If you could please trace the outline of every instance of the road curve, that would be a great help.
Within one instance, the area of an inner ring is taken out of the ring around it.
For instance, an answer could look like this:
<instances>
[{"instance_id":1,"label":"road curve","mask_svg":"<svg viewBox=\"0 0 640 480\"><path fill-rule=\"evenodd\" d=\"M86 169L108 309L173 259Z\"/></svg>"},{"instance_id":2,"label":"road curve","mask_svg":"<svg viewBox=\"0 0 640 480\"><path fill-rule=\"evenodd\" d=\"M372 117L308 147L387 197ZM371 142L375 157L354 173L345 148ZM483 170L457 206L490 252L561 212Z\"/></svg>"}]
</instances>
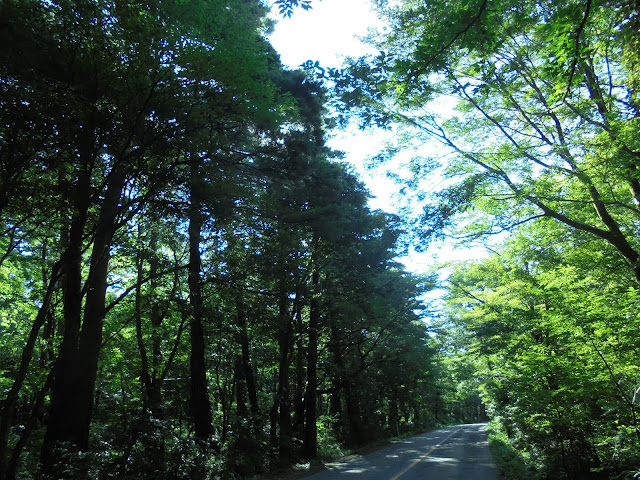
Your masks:
<instances>
[{"instance_id":1,"label":"road curve","mask_svg":"<svg viewBox=\"0 0 640 480\"><path fill-rule=\"evenodd\" d=\"M344 480L356 478L360 480L416 480L420 479L439 480L497 480L497 476L491 460L486 433L486 423L476 423L449 427L401 440L388 447L371 454L344 462L339 462L326 464L326 470L304 478L307 480Z\"/></svg>"}]
</instances>

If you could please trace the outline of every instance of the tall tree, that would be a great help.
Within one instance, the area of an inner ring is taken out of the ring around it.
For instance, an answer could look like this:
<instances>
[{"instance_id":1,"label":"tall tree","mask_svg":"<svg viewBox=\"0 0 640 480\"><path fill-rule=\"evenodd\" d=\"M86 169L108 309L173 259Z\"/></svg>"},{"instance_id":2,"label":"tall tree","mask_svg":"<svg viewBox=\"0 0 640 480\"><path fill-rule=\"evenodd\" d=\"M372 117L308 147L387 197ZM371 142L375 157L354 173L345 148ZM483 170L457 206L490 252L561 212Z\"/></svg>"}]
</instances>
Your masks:
<instances>
[{"instance_id":1,"label":"tall tree","mask_svg":"<svg viewBox=\"0 0 640 480\"><path fill-rule=\"evenodd\" d=\"M623 472L633 472L640 447L633 394L637 389L637 362L632 358L638 342L629 332L637 330L637 323L629 314L637 297L637 289L625 287L625 280L597 261L604 253L548 222L544 230L531 226L510 241L495 255L485 260L458 266L451 277L447 305L448 320L467 331L466 351L476 358L476 378L481 379L483 396L491 414L529 465L540 472L539 478L577 477L599 470L610 477ZM555 236L555 242L533 249L529 248L531 236L539 241ZM618 441L627 445L624 455L610 455Z\"/></svg>"},{"instance_id":2,"label":"tall tree","mask_svg":"<svg viewBox=\"0 0 640 480\"><path fill-rule=\"evenodd\" d=\"M396 221L366 207L367 191L325 145L324 90L301 71L283 71L276 54L262 36L269 25L264 5L253 1L52 2L8 0L0 5L1 36L11 48L0 51L0 223L4 235L0 239L0 390L4 391L0 424L0 477L78 478L101 474L138 477L197 478L252 474L333 448L348 437L339 419L348 409L351 423L383 411L369 432L388 435L387 415L397 432L430 415L420 400L431 356L424 325L417 319L416 283L391 260L397 251ZM344 361L344 372L333 371L328 351ZM387 382L396 365L409 379ZM365 380L380 386L379 397L365 390ZM350 374L363 376L349 383Z\"/></svg>"},{"instance_id":3,"label":"tall tree","mask_svg":"<svg viewBox=\"0 0 640 480\"><path fill-rule=\"evenodd\" d=\"M26 28L39 23L38 40L51 55L47 58L39 58L40 51L32 46L36 36L22 35L18 47L28 52L28 64L49 82L60 87L51 94L64 113L49 134L64 135L70 151L66 159L59 157L60 151L52 151L54 171L52 177L71 192L68 213L71 218L62 263L64 292L65 332L58 359L54 383L51 418L42 455L48 464L53 462L52 449L56 443L64 441L86 450L105 309L110 252L114 236L126 218L140 208L145 195L165 186L173 160L170 156L179 142L177 134L193 133L206 126L207 118L202 107L202 92L208 89L214 98L236 98L246 94L252 81L267 102L272 98L256 78L266 69L270 51L258 34L259 14L245 15L251 9L240 3L235 6L245 14L239 16L222 6L195 2L187 9L175 9L168 3L114 5L102 2L80 5L64 2L33 6L31 18L12 1L3 6L3 15L10 24ZM9 56L5 78L12 78L27 90L32 79L31 70L19 67L17 56ZM19 205L18 191L7 185L3 195L11 205ZM88 276L83 287L83 250L91 248ZM254 76L250 78L242 68L252 68ZM242 66L235 69L217 68L234 64ZM248 61L237 62L240 51ZM19 180L22 170L10 174ZM58 63L68 65L66 69L57 68ZM217 94L224 84L224 95ZM245 35L252 27L254 35ZM7 157L7 167L14 161Z\"/></svg>"},{"instance_id":4,"label":"tall tree","mask_svg":"<svg viewBox=\"0 0 640 480\"><path fill-rule=\"evenodd\" d=\"M190 332L190 411L193 421L196 436L200 441L205 442L209 440L213 433L213 424L206 372L205 343L203 328L203 322L205 316L203 298L201 272L201 238L203 225L202 202L202 187L203 180L199 171L199 166L195 165L190 170L189 195L189 294L191 311Z\"/></svg>"},{"instance_id":5,"label":"tall tree","mask_svg":"<svg viewBox=\"0 0 640 480\"><path fill-rule=\"evenodd\" d=\"M417 139L439 141L441 152L419 153L414 160L417 186L430 175L444 175L448 187L427 193L421 219L425 236L438 236L446 232L467 238L502 232L522 223L546 217L587 233L612 245L627 265L630 276L639 282L638 252L633 225L638 214L637 147L634 140L638 114L630 64L624 53L633 41L627 26L634 14L616 2L524 2L493 1L428 3L408 1L389 6L381 1L392 27L389 34L381 37L378 45L382 52L371 64L361 61L353 64L344 100L381 121L394 120L408 128L414 145Z\"/></svg>"},{"instance_id":6,"label":"tall tree","mask_svg":"<svg viewBox=\"0 0 640 480\"><path fill-rule=\"evenodd\" d=\"M394 147L418 150L409 165L414 175L407 189L424 208L414 219L425 243L446 236L467 240L494 238L497 244L512 234L513 240L487 261L459 267L451 278L450 318L460 320L462 331L472 332L470 353L482 355L485 395L492 414L501 419L513 444L524 449L546 478L583 476L590 471L629 472L637 453L635 409L629 401L636 389L632 375L616 370L614 356L597 332L603 333L601 319L623 330L638 327L633 315L620 324L640 281L638 225L637 58L636 3L614 1L520 2L489 0L427 3L409 0L377 3L391 27L374 39L381 53L373 59L359 59L343 72L330 72L343 102L365 122L400 125L406 130ZM630 455L616 462L604 461L612 433L598 421L603 407L595 398L621 401L619 424L631 425L621 433ZM622 389L604 394L597 368L607 377L620 379ZM618 355L626 356L637 347L623 340ZM634 370L638 361L627 361ZM433 188L436 180L444 188Z\"/></svg>"}]
</instances>

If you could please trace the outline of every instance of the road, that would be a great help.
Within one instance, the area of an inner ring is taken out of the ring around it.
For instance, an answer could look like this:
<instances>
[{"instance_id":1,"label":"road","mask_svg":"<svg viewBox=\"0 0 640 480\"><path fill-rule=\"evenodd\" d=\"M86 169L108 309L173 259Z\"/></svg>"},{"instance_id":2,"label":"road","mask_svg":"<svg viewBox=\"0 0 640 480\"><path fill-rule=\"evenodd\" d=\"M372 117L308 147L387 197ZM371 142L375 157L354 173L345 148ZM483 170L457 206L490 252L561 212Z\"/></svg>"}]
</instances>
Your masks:
<instances>
[{"instance_id":1,"label":"road","mask_svg":"<svg viewBox=\"0 0 640 480\"><path fill-rule=\"evenodd\" d=\"M401 440L377 452L345 462L326 464L327 469L305 478L304 480L346 480L350 479L367 480L498 480L490 455L487 440L485 423L477 423L449 427Z\"/></svg>"}]
</instances>

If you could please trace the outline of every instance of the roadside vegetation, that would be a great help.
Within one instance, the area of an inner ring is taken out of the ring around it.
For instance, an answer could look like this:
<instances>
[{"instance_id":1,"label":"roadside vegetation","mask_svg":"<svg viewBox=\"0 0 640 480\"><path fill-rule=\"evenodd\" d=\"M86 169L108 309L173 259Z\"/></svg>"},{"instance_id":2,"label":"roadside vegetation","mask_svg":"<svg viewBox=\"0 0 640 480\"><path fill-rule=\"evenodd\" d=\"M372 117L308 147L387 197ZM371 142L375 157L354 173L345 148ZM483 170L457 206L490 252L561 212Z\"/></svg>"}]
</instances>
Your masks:
<instances>
[{"instance_id":1,"label":"roadside vegetation","mask_svg":"<svg viewBox=\"0 0 640 480\"><path fill-rule=\"evenodd\" d=\"M326 69L311 61L302 69L286 69L266 39L273 24L267 3L251 0L3 0L0 7L0 189L0 479L251 478L441 425L491 419L490 442L504 477L538 480L631 479L640 477L640 10L637 0L494 0L374 1L387 27L369 37L379 54L348 61L342 69ZM395 130L394 140L372 162L379 166L402 154L407 168L389 173L401 184L405 207L398 215L369 208L369 192L339 153L326 146L329 132L349 122ZM397 257L442 241L480 249L472 261L441 260L427 275L408 272ZM313 1L278 0L275 9L289 17Z\"/></svg>"}]
</instances>

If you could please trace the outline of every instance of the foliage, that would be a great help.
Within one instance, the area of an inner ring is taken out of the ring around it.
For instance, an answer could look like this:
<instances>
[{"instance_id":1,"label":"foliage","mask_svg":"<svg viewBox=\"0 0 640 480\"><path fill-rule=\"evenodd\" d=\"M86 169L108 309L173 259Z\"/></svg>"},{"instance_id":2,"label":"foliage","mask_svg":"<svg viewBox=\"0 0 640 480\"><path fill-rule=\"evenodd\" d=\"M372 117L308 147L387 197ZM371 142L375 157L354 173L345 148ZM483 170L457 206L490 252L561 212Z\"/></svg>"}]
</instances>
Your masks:
<instances>
[{"instance_id":1,"label":"foliage","mask_svg":"<svg viewBox=\"0 0 640 480\"><path fill-rule=\"evenodd\" d=\"M417 299L430 285L406 273L397 262L399 218L367 208L368 191L324 144L326 91L303 72L284 70L262 35L267 11L261 3L244 1L52 2L8 0L0 5L1 34L9 48L3 50L0 71L0 221L3 231L0 255L0 478L225 478L257 475L309 456L334 452L349 444L423 426L431 408L422 395L430 389L432 351ZM309 7L309 2L279 2L280 8Z\"/></svg>"},{"instance_id":2,"label":"foliage","mask_svg":"<svg viewBox=\"0 0 640 480\"><path fill-rule=\"evenodd\" d=\"M277 7L280 14L285 17L291 17L293 13L295 8L299 7L305 10L310 10L312 7L312 0L276 0L273 4Z\"/></svg>"},{"instance_id":3,"label":"foliage","mask_svg":"<svg viewBox=\"0 0 640 480\"><path fill-rule=\"evenodd\" d=\"M452 276L448 304L449 317L474 335L469 340L469 349L482 359L483 397L498 429L505 432L513 448L518 449L542 478L554 478L598 472L611 476L630 470L637 462L639 452L636 408L633 396L638 384L638 367L634 357L638 347L636 332L637 289L625 287L620 277L594 262L602 252L573 244L571 254L559 256L532 251L521 241L527 238L532 229L507 244L498 256L457 269ZM564 245L555 244L554 249L563 250Z\"/></svg>"},{"instance_id":4,"label":"foliage","mask_svg":"<svg viewBox=\"0 0 640 480\"><path fill-rule=\"evenodd\" d=\"M487 259L448 265L445 314L436 326L443 358L436 395L450 399L446 404L469 400L479 391L490 415L507 437L495 434L497 448L508 457L521 458L541 478L632 478L638 463L640 433L637 422L638 372L637 315L637 289L640 278L637 228L639 219L637 65L637 3L616 1L514 2L504 0L380 2L376 2L389 27L371 38L380 54L354 60L345 70L317 71L333 88L346 115L367 124L393 126L401 131L381 158L409 150L413 154L409 167L414 176L403 190L413 197L406 210L424 246L435 239L454 238L467 243L484 242L492 248ZM471 393L465 397L456 385ZM416 204L424 207L416 216Z\"/></svg>"},{"instance_id":5,"label":"foliage","mask_svg":"<svg viewBox=\"0 0 640 480\"><path fill-rule=\"evenodd\" d=\"M323 458L337 458L343 455L344 452L340 444L335 437L336 428L335 427L336 419L326 415L318 418L318 445L319 455Z\"/></svg>"},{"instance_id":6,"label":"foliage","mask_svg":"<svg viewBox=\"0 0 640 480\"><path fill-rule=\"evenodd\" d=\"M404 125L408 133L397 138L408 149L435 139L440 151L432 154L419 150L411 166L416 175L413 184L418 202L424 205L423 214L414 219L423 231L424 242L447 234L471 240L483 235L499 235L523 223L546 217L590 234L612 245L628 266L630 274L637 279L635 267L638 254L635 242L637 149L632 137L621 132L635 131L637 113L632 71L623 53L634 36L626 28L635 14L614 2L528 2L515 4L500 1L456 2L378 2L391 27L376 40L380 53L376 58L355 60L350 68L330 74L346 109L363 120ZM426 191L430 174L444 177L445 188ZM617 30L628 33L617 37Z\"/></svg>"},{"instance_id":7,"label":"foliage","mask_svg":"<svg viewBox=\"0 0 640 480\"><path fill-rule=\"evenodd\" d=\"M536 478L536 474L534 470L526 467L526 462L522 457L522 453L515 449L506 433L498 422L490 422L488 430L488 438L493 460L501 476L504 480L513 480L525 478Z\"/></svg>"}]
</instances>

